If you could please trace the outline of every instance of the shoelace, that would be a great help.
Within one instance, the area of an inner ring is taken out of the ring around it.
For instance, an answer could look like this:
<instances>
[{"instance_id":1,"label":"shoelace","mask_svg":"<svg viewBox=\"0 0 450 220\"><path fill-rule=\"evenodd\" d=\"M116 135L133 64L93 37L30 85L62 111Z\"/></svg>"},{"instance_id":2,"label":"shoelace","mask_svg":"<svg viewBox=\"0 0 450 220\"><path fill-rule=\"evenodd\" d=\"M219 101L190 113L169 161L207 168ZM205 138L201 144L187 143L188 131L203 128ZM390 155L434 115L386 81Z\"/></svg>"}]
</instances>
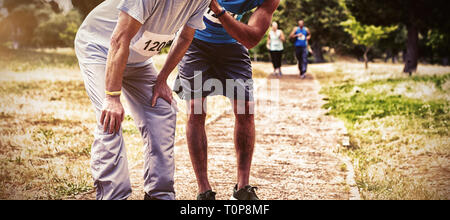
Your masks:
<instances>
[{"instance_id":1,"label":"shoelace","mask_svg":"<svg viewBox=\"0 0 450 220\"><path fill-rule=\"evenodd\" d=\"M250 187L246 190L250 193L252 193L256 194L256 191L254 190L258 190L258 187Z\"/></svg>"}]
</instances>

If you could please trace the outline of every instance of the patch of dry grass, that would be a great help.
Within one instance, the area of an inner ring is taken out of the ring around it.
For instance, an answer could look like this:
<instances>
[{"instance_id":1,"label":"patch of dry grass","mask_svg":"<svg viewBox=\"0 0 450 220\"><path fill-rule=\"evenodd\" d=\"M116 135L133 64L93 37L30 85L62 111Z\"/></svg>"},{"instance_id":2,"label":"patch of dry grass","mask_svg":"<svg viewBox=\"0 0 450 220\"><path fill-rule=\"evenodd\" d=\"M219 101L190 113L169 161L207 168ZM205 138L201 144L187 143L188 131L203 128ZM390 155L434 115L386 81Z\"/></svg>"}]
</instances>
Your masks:
<instances>
[{"instance_id":1,"label":"patch of dry grass","mask_svg":"<svg viewBox=\"0 0 450 220\"><path fill-rule=\"evenodd\" d=\"M77 66L78 62L76 57L72 49L43 50L13 50L4 48L0 48L0 71L4 71L7 70L15 72L20 72L46 68L73 68Z\"/></svg>"},{"instance_id":2,"label":"patch of dry grass","mask_svg":"<svg viewBox=\"0 0 450 220\"><path fill-rule=\"evenodd\" d=\"M357 175L357 183L364 199L450 199L450 135L449 131L450 109L449 94L450 68L438 66L420 65L418 72L413 78L401 73L402 65L382 64L372 64L369 70L365 71L360 63L336 63L333 64L312 65L311 69L323 86L322 92L329 97L329 103L324 107L329 109L331 114L344 120L351 136L351 148L344 150L352 159Z\"/></svg>"},{"instance_id":3,"label":"patch of dry grass","mask_svg":"<svg viewBox=\"0 0 450 220\"><path fill-rule=\"evenodd\" d=\"M90 112L90 106L88 98L83 94L84 90L81 81L55 82L48 81L26 82L12 82L2 83L0 87L1 118L0 127L0 146L1 150L0 159L0 198L15 199L58 199L64 196L80 193L90 190L92 184L88 173L90 146L92 139L90 130L95 123Z\"/></svg>"},{"instance_id":4,"label":"patch of dry grass","mask_svg":"<svg viewBox=\"0 0 450 220\"><path fill-rule=\"evenodd\" d=\"M93 184L90 172L90 147L93 140L93 130L95 126L95 117L91 104L84 87L73 50L63 50L21 51L0 51L1 80L0 87L0 199L59 199L93 190ZM142 163L144 150L140 134L128 112L126 101L123 101L127 114L126 119L123 124L123 129L130 169ZM209 121L219 116L225 111L231 112L231 106L227 98L221 97L213 97L208 100ZM177 97L179 112L177 119L176 140L185 138L186 110L186 104ZM167 56L161 55L154 58L157 69L161 68ZM172 86L176 75L172 73L168 83ZM261 78L263 71L259 71L255 67Z\"/></svg>"}]
</instances>

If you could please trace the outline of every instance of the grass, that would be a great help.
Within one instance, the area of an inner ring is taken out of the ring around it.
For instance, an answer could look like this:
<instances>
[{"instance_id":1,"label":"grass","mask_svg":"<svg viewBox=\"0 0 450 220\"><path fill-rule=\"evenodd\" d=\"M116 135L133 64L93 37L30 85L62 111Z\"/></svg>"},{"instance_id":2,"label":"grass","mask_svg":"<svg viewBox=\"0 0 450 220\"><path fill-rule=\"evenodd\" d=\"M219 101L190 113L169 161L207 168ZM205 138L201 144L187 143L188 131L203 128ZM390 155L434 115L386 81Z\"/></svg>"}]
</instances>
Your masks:
<instances>
[{"instance_id":1,"label":"grass","mask_svg":"<svg viewBox=\"0 0 450 220\"><path fill-rule=\"evenodd\" d=\"M445 67L421 65L417 74L411 78L401 73L402 65L372 64L371 69L366 71L361 63L339 62L332 64L310 65L311 71L323 86L322 93L327 96L328 103L324 107L333 115L344 121L350 134L351 147L343 151L352 159L357 176L357 183L364 199L450 199L450 189L449 99L450 91L450 69ZM1 49L0 54L0 131L0 199L61 199L93 190L90 172L90 146L93 140L94 114L82 82L73 50L35 50L15 51ZM142 140L131 116L127 113L123 128L130 168L141 164L143 156ZM230 108L228 99L215 96L208 101L209 121ZM177 140L184 138L186 118L184 101L178 100L179 113L177 119ZM265 70L272 68L270 64L258 63L254 65L254 78L266 78ZM167 57L163 55L154 58L156 66L160 69ZM171 74L169 84L173 83L175 74ZM347 166L343 163L339 169L348 170Z\"/></svg>"},{"instance_id":2,"label":"grass","mask_svg":"<svg viewBox=\"0 0 450 220\"><path fill-rule=\"evenodd\" d=\"M0 70L9 70L15 72L29 71L33 70L46 68L50 67L55 68L73 68L77 66L78 62L76 57L73 51L67 50L12 50L4 48L0 48Z\"/></svg>"},{"instance_id":3,"label":"grass","mask_svg":"<svg viewBox=\"0 0 450 220\"><path fill-rule=\"evenodd\" d=\"M89 168L90 146L92 142L91 129L94 125L88 98L84 94L84 87L80 81L43 81L35 82L10 82L1 84L0 89L1 116L0 131L0 144L1 148L0 163L0 198L19 199L59 199L69 195L73 195L92 190L89 173L85 171Z\"/></svg>"},{"instance_id":4,"label":"grass","mask_svg":"<svg viewBox=\"0 0 450 220\"><path fill-rule=\"evenodd\" d=\"M399 71L400 65L388 65L376 64L381 68L373 68L368 71L363 70L353 64L337 64L319 67L313 71L322 85L322 92L327 98L327 104L323 107L329 110L329 114L338 117L344 121L351 137L351 147L343 151L352 159L357 175L357 184L364 199L450 199L450 137L449 132L450 110L450 69L434 66L423 66L414 77L403 76Z\"/></svg>"}]
</instances>

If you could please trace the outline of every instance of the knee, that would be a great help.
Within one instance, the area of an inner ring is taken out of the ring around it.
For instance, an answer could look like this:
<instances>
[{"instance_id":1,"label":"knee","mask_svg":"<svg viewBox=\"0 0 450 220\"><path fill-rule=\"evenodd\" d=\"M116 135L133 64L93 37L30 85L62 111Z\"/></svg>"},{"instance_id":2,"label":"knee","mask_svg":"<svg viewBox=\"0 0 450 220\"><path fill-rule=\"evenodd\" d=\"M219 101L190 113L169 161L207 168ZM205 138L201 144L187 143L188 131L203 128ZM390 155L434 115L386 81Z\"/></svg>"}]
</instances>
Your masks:
<instances>
[{"instance_id":1,"label":"knee","mask_svg":"<svg viewBox=\"0 0 450 220\"><path fill-rule=\"evenodd\" d=\"M243 117L245 118L249 117L253 117L254 113L254 109L255 105L253 101L245 101L234 100L233 107L234 113L237 118L239 117Z\"/></svg>"},{"instance_id":2,"label":"knee","mask_svg":"<svg viewBox=\"0 0 450 220\"><path fill-rule=\"evenodd\" d=\"M252 114L238 114L236 115L235 116L236 122L241 125L247 125L245 126L252 125L254 124L254 115Z\"/></svg>"},{"instance_id":3,"label":"knee","mask_svg":"<svg viewBox=\"0 0 450 220\"><path fill-rule=\"evenodd\" d=\"M235 105L235 118L238 124L243 125L250 125L254 124L254 102L245 102L245 104L239 105L240 104ZM242 110L243 108L245 111L244 113Z\"/></svg>"},{"instance_id":4,"label":"knee","mask_svg":"<svg viewBox=\"0 0 450 220\"><path fill-rule=\"evenodd\" d=\"M188 117L188 123L203 123L204 125L206 118L207 114L206 113L205 103L205 99L194 99L190 101L189 100L187 113Z\"/></svg>"}]
</instances>

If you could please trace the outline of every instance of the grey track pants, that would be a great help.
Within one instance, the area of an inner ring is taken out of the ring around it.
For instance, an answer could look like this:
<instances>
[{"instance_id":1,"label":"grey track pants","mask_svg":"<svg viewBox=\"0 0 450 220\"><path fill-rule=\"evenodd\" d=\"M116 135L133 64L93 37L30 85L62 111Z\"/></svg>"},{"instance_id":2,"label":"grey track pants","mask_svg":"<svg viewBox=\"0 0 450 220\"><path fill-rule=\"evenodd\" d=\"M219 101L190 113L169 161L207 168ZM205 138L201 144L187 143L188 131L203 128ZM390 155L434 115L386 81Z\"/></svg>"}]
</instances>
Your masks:
<instances>
[{"instance_id":1,"label":"grey track pants","mask_svg":"<svg viewBox=\"0 0 450 220\"><path fill-rule=\"evenodd\" d=\"M145 193L155 199L170 200L175 199L174 184L174 141L176 121L176 110L166 101L159 99L155 108L151 107L152 90L156 80L157 72L153 64L142 67L127 67L123 76L123 93L127 101L136 124L142 136L145 148L144 186ZM127 199L131 194L131 187L125 146L121 129L118 134L110 134L103 132L103 126L99 123L105 92L105 64L80 64L81 69L86 89L95 109L97 124L94 135L95 136L91 151L91 168L95 186L97 190L96 198L104 200L118 200Z\"/></svg>"}]
</instances>

